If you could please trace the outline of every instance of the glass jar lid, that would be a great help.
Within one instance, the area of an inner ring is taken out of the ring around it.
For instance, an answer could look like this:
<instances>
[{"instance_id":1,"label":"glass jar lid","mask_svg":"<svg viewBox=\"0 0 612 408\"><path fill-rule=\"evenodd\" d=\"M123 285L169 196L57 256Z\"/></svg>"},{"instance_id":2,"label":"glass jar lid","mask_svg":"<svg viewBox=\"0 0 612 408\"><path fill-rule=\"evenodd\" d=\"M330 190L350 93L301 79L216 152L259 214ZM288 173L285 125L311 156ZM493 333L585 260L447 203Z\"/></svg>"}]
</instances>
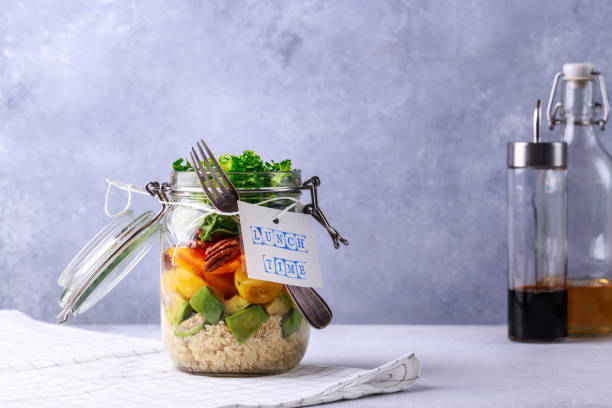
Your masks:
<instances>
[{"instance_id":1,"label":"glass jar lid","mask_svg":"<svg viewBox=\"0 0 612 408\"><path fill-rule=\"evenodd\" d=\"M109 223L88 242L71 261L59 277L58 284L64 289L60 297L59 304L64 308L57 318L57 323L62 323L67 320L69 314L77 315L89 309L100 300L126 276L151 248L160 228L159 220L163 214L163 210L156 215L151 210L136 216L133 211L128 211L122 215L115 218Z\"/></svg>"}]
</instances>

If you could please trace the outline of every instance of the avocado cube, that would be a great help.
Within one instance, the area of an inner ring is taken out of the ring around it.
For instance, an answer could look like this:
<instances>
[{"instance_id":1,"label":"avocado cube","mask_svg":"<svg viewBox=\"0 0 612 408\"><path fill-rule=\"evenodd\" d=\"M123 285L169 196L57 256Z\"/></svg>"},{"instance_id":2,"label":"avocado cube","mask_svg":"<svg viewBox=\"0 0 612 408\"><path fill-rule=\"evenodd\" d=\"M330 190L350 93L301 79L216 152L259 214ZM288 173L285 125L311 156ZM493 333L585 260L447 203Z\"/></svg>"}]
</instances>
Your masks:
<instances>
[{"instance_id":1,"label":"avocado cube","mask_svg":"<svg viewBox=\"0 0 612 408\"><path fill-rule=\"evenodd\" d=\"M170 305L165 309L166 318L170 325L177 325L191 315L194 311L188 301L178 294L174 293L172 297Z\"/></svg>"},{"instance_id":2,"label":"avocado cube","mask_svg":"<svg viewBox=\"0 0 612 408\"><path fill-rule=\"evenodd\" d=\"M302 316L298 309L292 309L286 319L284 319L281 325L283 337L286 338L297 331L301 324L302 320Z\"/></svg>"},{"instance_id":3,"label":"avocado cube","mask_svg":"<svg viewBox=\"0 0 612 408\"><path fill-rule=\"evenodd\" d=\"M267 321L268 316L260 305L254 305L232 315L226 318L225 320L232 333L239 344L243 344Z\"/></svg>"},{"instance_id":4,"label":"avocado cube","mask_svg":"<svg viewBox=\"0 0 612 408\"><path fill-rule=\"evenodd\" d=\"M213 293L207 286L204 286L194 294L189 303L190 303L191 307L205 318L205 323L210 324L217 324L223 312L223 306Z\"/></svg>"},{"instance_id":5,"label":"avocado cube","mask_svg":"<svg viewBox=\"0 0 612 408\"><path fill-rule=\"evenodd\" d=\"M223 306L225 315L229 316L247 308L251 304L243 298L238 295L236 295L231 298L227 300L223 301Z\"/></svg>"},{"instance_id":6,"label":"avocado cube","mask_svg":"<svg viewBox=\"0 0 612 408\"><path fill-rule=\"evenodd\" d=\"M287 295L282 291L280 295L270 302L264 305L264 309L268 315L275 315L284 316L290 310L292 305L291 301Z\"/></svg>"}]
</instances>

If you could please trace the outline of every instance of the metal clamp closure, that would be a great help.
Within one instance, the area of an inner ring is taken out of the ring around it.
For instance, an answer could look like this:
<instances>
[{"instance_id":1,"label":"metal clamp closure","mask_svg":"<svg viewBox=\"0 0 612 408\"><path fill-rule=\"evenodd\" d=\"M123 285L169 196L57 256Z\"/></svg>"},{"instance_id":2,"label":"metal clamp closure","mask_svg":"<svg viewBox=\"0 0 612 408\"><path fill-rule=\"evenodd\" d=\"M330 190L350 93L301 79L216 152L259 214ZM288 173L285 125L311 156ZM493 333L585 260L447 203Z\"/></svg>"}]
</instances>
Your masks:
<instances>
[{"instance_id":1,"label":"metal clamp closure","mask_svg":"<svg viewBox=\"0 0 612 408\"><path fill-rule=\"evenodd\" d=\"M162 203L162 208L158 214L156 215L155 219L159 219L165 210L167 206L166 202L169 202L168 198L166 193L171 190L170 184L166 182L161 184L156 181L148 182L145 186L146 191L152 196L158 199Z\"/></svg>"},{"instance_id":2,"label":"metal clamp closure","mask_svg":"<svg viewBox=\"0 0 612 408\"><path fill-rule=\"evenodd\" d=\"M559 81L564 75L563 72L558 72L554 78L552 87L548 102L546 113L549 129L553 131L555 125L565 123L565 119L557 116L560 110L563 106L562 102L560 101L553 105L556 94ZM595 119L589 123L575 123L578 124L597 124L602 131L605 130L609 115L609 101L604 78L602 73L593 70L590 75L594 76L598 76L600 92L602 98L602 102L595 101L595 108L599 108L601 111L601 119Z\"/></svg>"},{"instance_id":3,"label":"metal clamp closure","mask_svg":"<svg viewBox=\"0 0 612 408\"><path fill-rule=\"evenodd\" d=\"M558 72L554 78L550 96L549 97L546 113L547 120L550 131L554 129L555 125L563 123L562 119L557 118L557 112L562 108L562 103L558 102L553 106L554 99L556 95L559 80L563 74L562 72Z\"/></svg>"},{"instance_id":4,"label":"metal clamp closure","mask_svg":"<svg viewBox=\"0 0 612 408\"><path fill-rule=\"evenodd\" d=\"M605 82L603 75L599 72L594 71L592 74L597 75L599 79L600 89L603 104L599 102L595 102L595 106L600 108L602 112L602 118L598 121L596 121L602 130L605 130L609 115L609 102Z\"/></svg>"},{"instance_id":5,"label":"metal clamp closure","mask_svg":"<svg viewBox=\"0 0 612 408\"><path fill-rule=\"evenodd\" d=\"M318 200L317 189L320 184L320 179L316 176L314 176L304 182L302 186L310 191L312 203L304 206L303 211L304 213L309 214L325 228L329 234L333 242L334 247L338 249L341 243L348 247L349 242L339 234L337 230L333 228L323 213L318 204Z\"/></svg>"}]
</instances>

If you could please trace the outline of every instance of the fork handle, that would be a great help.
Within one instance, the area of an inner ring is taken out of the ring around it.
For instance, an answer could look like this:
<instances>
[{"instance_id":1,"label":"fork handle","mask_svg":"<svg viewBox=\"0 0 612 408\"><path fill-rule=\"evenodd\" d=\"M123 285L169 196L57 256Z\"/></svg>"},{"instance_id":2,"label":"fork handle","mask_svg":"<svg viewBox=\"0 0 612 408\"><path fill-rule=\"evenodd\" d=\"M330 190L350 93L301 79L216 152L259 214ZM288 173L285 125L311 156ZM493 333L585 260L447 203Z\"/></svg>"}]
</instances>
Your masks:
<instances>
[{"instance_id":1,"label":"fork handle","mask_svg":"<svg viewBox=\"0 0 612 408\"><path fill-rule=\"evenodd\" d=\"M307 287L302 287L290 285L286 285L287 291L299 310L311 326L317 329L321 329L325 327L330 323L333 316L330 307L315 289Z\"/></svg>"}]
</instances>

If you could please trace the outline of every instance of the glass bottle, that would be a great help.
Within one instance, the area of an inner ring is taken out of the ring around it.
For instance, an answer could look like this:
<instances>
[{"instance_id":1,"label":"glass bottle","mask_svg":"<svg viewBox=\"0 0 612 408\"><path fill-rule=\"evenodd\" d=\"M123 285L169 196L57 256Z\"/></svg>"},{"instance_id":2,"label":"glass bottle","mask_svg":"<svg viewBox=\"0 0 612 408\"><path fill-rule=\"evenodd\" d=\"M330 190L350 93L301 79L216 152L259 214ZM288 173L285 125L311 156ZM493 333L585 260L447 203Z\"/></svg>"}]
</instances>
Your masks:
<instances>
[{"instance_id":1,"label":"glass bottle","mask_svg":"<svg viewBox=\"0 0 612 408\"><path fill-rule=\"evenodd\" d=\"M568 143L568 330L570 335L579 336L603 335L612 333L612 159L599 140L593 125L597 124L604 130L608 114L608 101L603 78L588 62L563 65L563 71L556 75L549 101L547 114L550 128L561 124L561 139ZM603 103L595 103L594 90L594 76L598 76ZM562 77L561 101L552 107L557 84ZM602 108L602 119L596 119L597 108Z\"/></svg>"},{"instance_id":2,"label":"glass bottle","mask_svg":"<svg viewBox=\"0 0 612 408\"><path fill-rule=\"evenodd\" d=\"M567 144L563 142L539 142L540 102L539 100L534 117L534 142L508 142L508 315L508 336L512 341L553 341L567 336L567 187Z\"/></svg>"}]
</instances>

